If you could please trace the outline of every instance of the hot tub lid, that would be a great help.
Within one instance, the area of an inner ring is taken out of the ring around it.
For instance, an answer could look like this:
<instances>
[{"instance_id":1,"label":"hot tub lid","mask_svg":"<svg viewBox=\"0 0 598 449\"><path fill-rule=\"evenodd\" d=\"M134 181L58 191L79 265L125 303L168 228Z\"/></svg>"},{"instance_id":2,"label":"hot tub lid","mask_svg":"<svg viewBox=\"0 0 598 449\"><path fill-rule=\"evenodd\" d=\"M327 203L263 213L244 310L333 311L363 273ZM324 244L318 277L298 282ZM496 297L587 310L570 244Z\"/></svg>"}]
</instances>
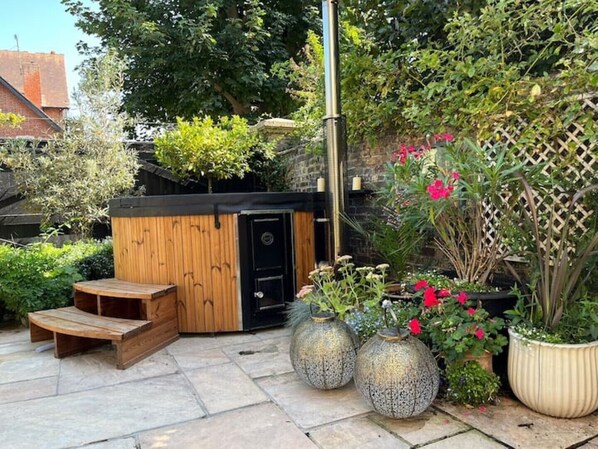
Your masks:
<instances>
[{"instance_id":1,"label":"hot tub lid","mask_svg":"<svg viewBox=\"0 0 598 449\"><path fill-rule=\"evenodd\" d=\"M250 193L227 193L205 194L168 195L137 197L126 197L114 199L109 202L109 216L114 217L172 216L189 215L205 215L235 213L247 210L273 210L280 209L310 211L321 210L324 206L324 195L320 193L292 192L252 192Z\"/></svg>"}]
</instances>

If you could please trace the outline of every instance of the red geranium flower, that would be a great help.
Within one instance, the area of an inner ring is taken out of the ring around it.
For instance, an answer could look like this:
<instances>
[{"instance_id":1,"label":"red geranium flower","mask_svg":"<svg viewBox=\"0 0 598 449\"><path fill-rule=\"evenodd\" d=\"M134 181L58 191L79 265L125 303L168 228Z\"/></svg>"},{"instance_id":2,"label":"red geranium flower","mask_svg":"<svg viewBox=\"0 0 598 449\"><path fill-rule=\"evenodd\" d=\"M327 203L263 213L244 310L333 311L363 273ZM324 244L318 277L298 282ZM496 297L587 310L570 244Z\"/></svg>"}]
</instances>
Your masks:
<instances>
[{"instance_id":1,"label":"red geranium flower","mask_svg":"<svg viewBox=\"0 0 598 449\"><path fill-rule=\"evenodd\" d=\"M419 320L416 318L414 318L410 320L408 324L411 331L414 335L417 335L421 333L421 326Z\"/></svg>"},{"instance_id":2,"label":"red geranium flower","mask_svg":"<svg viewBox=\"0 0 598 449\"><path fill-rule=\"evenodd\" d=\"M483 329L479 328L475 331L474 335L480 340L482 340L483 339L485 334L484 333Z\"/></svg>"},{"instance_id":3,"label":"red geranium flower","mask_svg":"<svg viewBox=\"0 0 598 449\"><path fill-rule=\"evenodd\" d=\"M468 308L467 312L470 316L474 315L476 311L475 309L470 307L471 308Z\"/></svg>"},{"instance_id":4,"label":"red geranium flower","mask_svg":"<svg viewBox=\"0 0 598 449\"><path fill-rule=\"evenodd\" d=\"M415 285L414 287L417 292L423 288L427 288L429 285L427 280L419 280Z\"/></svg>"},{"instance_id":5,"label":"red geranium flower","mask_svg":"<svg viewBox=\"0 0 598 449\"><path fill-rule=\"evenodd\" d=\"M467 295L465 292L461 291L456 298L459 303L463 305L467 300Z\"/></svg>"},{"instance_id":6,"label":"red geranium flower","mask_svg":"<svg viewBox=\"0 0 598 449\"><path fill-rule=\"evenodd\" d=\"M430 287L425 289L424 292L424 306L427 307L433 307L440 304L440 303L436 295L434 287Z\"/></svg>"},{"instance_id":7,"label":"red geranium flower","mask_svg":"<svg viewBox=\"0 0 598 449\"><path fill-rule=\"evenodd\" d=\"M451 295L451 291L445 288L441 288L443 289L440 289L437 295L439 297L447 297Z\"/></svg>"}]
</instances>

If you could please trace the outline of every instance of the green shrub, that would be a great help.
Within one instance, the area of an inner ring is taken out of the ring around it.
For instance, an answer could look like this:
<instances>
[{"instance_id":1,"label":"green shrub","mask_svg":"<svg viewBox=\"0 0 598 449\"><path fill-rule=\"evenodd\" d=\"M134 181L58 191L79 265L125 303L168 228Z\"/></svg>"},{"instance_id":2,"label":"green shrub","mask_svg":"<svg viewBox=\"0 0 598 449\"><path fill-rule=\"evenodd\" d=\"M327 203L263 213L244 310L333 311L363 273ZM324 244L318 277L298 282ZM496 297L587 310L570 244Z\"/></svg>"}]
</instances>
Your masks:
<instances>
[{"instance_id":1,"label":"green shrub","mask_svg":"<svg viewBox=\"0 0 598 449\"><path fill-rule=\"evenodd\" d=\"M112 276L111 261L109 262L112 245L110 241L105 242L81 241L58 248L51 244L45 243L33 244L23 248L13 248L9 246L0 246L0 301L4 303L7 310L14 313L17 319L27 318L27 312L67 306L72 302L72 284L79 281L105 275Z\"/></svg>"},{"instance_id":2,"label":"green shrub","mask_svg":"<svg viewBox=\"0 0 598 449\"><path fill-rule=\"evenodd\" d=\"M92 252L84 257L78 260L75 265L78 272L82 275L85 280L94 280L114 277L114 270L113 247L111 240L106 240L102 242L99 242L93 246Z\"/></svg>"},{"instance_id":3,"label":"green shrub","mask_svg":"<svg viewBox=\"0 0 598 449\"><path fill-rule=\"evenodd\" d=\"M496 374L490 373L483 368L475 361L469 361L465 363L456 363L449 366L446 371L446 378L447 384L446 399L452 402L473 406L491 403L495 401L500 387L500 379Z\"/></svg>"}]
</instances>

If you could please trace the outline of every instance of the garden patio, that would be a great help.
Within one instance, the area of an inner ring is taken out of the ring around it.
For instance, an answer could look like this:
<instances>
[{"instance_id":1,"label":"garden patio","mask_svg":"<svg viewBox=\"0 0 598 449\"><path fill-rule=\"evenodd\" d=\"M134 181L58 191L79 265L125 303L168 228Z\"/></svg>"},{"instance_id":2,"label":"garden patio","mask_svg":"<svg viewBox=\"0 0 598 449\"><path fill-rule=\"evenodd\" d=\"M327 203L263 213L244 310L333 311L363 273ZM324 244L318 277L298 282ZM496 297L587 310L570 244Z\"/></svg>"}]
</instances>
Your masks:
<instances>
[{"instance_id":1,"label":"garden patio","mask_svg":"<svg viewBox=\"0 0 598 449\"><path fill-rule=\"evenodd\" d=\"M498 406L467 408L437 401L420 416L402 421L385 418L371 411L352 384L340 389L327 391L313 389L302 383L293 371L289 358L290 329L285 328L211 336L186 335L163 350L123 371L114 369L114 351L108 347L63 359L54 358L51 350L37 352L48 342L30 343L28 329L20 327L0 329L0 448L69 448L82 447L98 449L199 448L439 448L598 448L598 413L572 420L555 419L531 411L513 399L502 397Z\"/></svg>"}]
</instances>

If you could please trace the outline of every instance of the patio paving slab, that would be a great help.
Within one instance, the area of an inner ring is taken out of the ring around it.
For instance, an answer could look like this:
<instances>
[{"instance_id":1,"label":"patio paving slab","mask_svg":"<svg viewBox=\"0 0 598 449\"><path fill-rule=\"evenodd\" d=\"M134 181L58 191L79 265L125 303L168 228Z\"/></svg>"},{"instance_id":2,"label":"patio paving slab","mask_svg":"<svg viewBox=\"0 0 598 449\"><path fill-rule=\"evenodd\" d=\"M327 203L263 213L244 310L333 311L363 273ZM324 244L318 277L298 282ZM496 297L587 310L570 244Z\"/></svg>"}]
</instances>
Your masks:
<instances>
[{"instance_id":1,"label":"patio paving slab","mask_svg":"<svg viewBox=\"0 0 598 449\"><path fill-rule=\"evenodd\" d=\"M232 448L255 449L317 449L316 445L302 432L272 403L266 403L220 414L207 418L140 434L139 438L141 449L161 449L165 448L188 449L217 449Z\"/></svg>"},{"instance_id":2,"label":"patio paving slab","mask_svg":"<svg viewBox=\"0 0 598 449\"><path fill-rule=\"evenodd\" d=\"M232 361L223 353L221 348L213 348L199 351L190 345L172 348L169 346L166 350L173 356L180 367L184 371L216 365L228 363Z\"/></svg>"},{"instance_id":3,"label":"patio paving slab","mask_svg":"<svg viewBox=\"0 0 598 449\"><path fill-rule=\"evenodd\" d=\"M137 380L175 373L178 369L173 357L166 352L162 350L124 370L116 370L116 352L112 347L106 346L100 349L83 354L71 356L63 359L60 368L60 377L58 389L58 393L62 394L117 384Z\"/></svg>"},{"instance_id":4,"label":"patio paving slab","mask_svg":"<svg viewBox=\"0 0 598 449\"><path fill-rule=\"evenodd\" d=\"M75 393L2 405L0 407L0 423L12 423L0 430L0 437L3 447L25 449L46 449L72 447L126 435L145 430L198 418L205 415L184 378L178 374Z\"/></svg>"},{"instance_id":5,"label":"patio paving slab","mask_svg":"<svg viewBox=\"0 0 598 449\"><path fill-rule=\"evenodd\" d=\"M213 414L267 401L270 399L251 380L239 367L232 363L227 364L211 366L187 372L187 376L189 380L198 393L200 398L205 405L209 413Z\"/></svg>"},{"instance_id":6,"label":"patio paving slab","mask_svg":"<svg viewBox=\"0 0 598 449\"><path fill-rule=\"evenodd\" d=\"M6 329L0 329L0 345L4 345L4 344L17 342L24 341L29 341L30 337L29 329L24 327L16 327L18 328Z\"/></svg>"},{"instance_id":7,"label":"patio paving slab","mask_svg":"<svg viewBox=\"0 0 598 449\"><path fill-rule=\"evenodd\" d=\"M430 408L416 417L405 419L394 419L382 416L376 412L369 416L370 419L392 433L400 437L413 445L421 445L441 439L466 431L469 427L446 414L442 412Z\"/></svg>"},{"instance_id":8,"label":"patio paving slab","mask_svg":"<svg viewBox=\"0 0 598 449\"><path fill-rule=\"evenodd\" d=\"M259 342L260 340L256 335L245 333L223 333L213 336L209 335L191 334L183 334L180 339L168 346L168 350L172 355L176 355L181 352L196 351L200 351L209 349L218 348L234 344L238 344L248 342Z\"/></svg>"},{"instance_id":9,"label":"patio paving slab","mask_svg":"<svg viewBox=\"0 0 598 449\"><path fill-rule=\"evenodd\" d=\"M60 360L55 358L52 351L37 353L33 351L27 351L25 352L15 352L8 355L0 356L0 384L10 383L47 377L58 375Z\"/></svg>"},{"instance_id":10,"label":"patio paving slab","mask_svg":"<svg viewBox=\"0 0 598 449\"><path fill-rule=\"evenodd\" d=\"M79 446L83 449L138 449L137 443L134 438L126 438L122 439L115 439L107 441L104 441L83 446Z\"/></svg>"},{"instance_id":11,"label":"patio paving slab","mask_svg":"<svg viewBox=\"0 0 598 449\"><path fill-rule=\"evenodd\" d=\"M579 447L578 449L598 449L598 438L596 438Z\"/></svg>"},{"instance_id":12,"label":"patio paving slab","mask_svg":"<svg viewBox=\"0 0 598 449\"><path fill-rule=\"evenodd\" d=\"M363 414L371 411L351 382L343 388L332 390L317 390L303 383L294 372L282 375L265 378L257 380L258 385L267 392L282 409L303 429L307 429L339 420Z\"/></svg>"},{"instance_id":13,"label":"patio paving slab","mask_svg":"<svg viewBox=\"0 0 598 449\"><path fill-rule=\"evenodd\" d=\"M321 449L409 449L410 445L405 442L400 440L370 420L366 417L352 418L314 429L310 430L309 435L318 445Z\"/></svg>"},{"instance_id":14,"label":"patio paving slab","mask_svg":"<svg viewBox=\"0 0 598 449\"><path fill-rule=\"evenodd\" d=\"M267 340L275 338L284 337L290 337L292 334L290 327L274 327L276 328L264 329L255 332L255 336L260 339Z\"/></svg>"},{"instance_id":15,"label":"patio paving slab","mask_svg":"<svg viewBox=\"0 0 598 449\"><path fill-rule=\"evenodd\" d=\"M290 337L284 336L273 339L268 339L257 342L246 343L226 347L222 350L252 378L256 378L293 372L293 368L291 364L289 355Z\"/></svg>"},{"instance_id":16,"label":"patio paving slab","mask_svg":"<svg viewBox=\"0 0 598 449\"><path fill-rule=\"evenodd\" d=\"M516 401L508 398L501 398L500 406L489 406L483 411L476 409L468 409L464 407L441 402L434 404L439 408L480 431L506 444L518 449L555 449L566 448L580 443L598 434L598 413L582 418L574 419L562 419L552 418L532 411Z\"/></svg>"},{"instance_id":17,"label":"patio paving slab","mask_svg":"<svg viewBox=\"0 0 598 449\"><path fill-rule=\"evenodd\" d=\"M454 449L458 448L469 449L503 449L507 447L489 438L478 431L473 430L468 432L462 433L452 437L429 444L430 445L421 446L422 449Z\"/></svg>"},{"instance_id":18,"label":"patio paving slab","mask_svg":"<svg viewBox=\"0 0 598 449\"><path fill-rule=\"evenodd\" d=\"M0 404L21 401L56 395L57 390L58 378L57 376L52 376L50 377L42 378L14 383L0 384Z\"/></svg>"}]
</instances>

